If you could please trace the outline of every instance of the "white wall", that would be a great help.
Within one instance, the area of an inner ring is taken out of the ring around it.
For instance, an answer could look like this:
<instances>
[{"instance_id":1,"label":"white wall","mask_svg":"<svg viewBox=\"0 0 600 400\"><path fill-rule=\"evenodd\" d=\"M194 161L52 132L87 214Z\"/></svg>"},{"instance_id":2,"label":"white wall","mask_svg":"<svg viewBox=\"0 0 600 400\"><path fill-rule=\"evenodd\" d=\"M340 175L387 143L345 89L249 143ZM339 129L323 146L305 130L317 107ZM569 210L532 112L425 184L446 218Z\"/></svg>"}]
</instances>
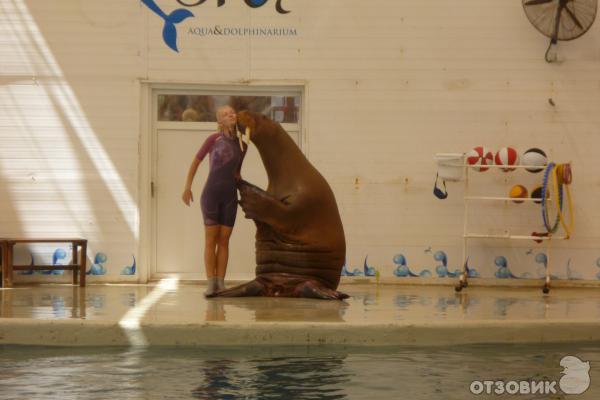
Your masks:
<instances>
[{"instance_id":1,"label":"white wall","mask_svg":"<svg viewBox=\"0 0 600 400\"><path fill-rule=\"evenodd\" d=\"M414 273L426 268L436 277L435 251L445 251L451 271L460 266L463 220L462 185L449 185L450 197L441 202L430 194L436 169L432 156L437 152L462 152L482 143L495 150L507 144L521 150L541 146L557 162L573 161L576 229L572 239L552 246L553 271L565 278L568 259L573 275L596 281L598 272L600 215L595 204L600 194L599 162L594 156L599 140L600 70L600 27L597 22L581 39L559 45L560 63L548 64L542 59L549 41L530 25L519 2L500 0L464 0L457 2L389 0L283 0L290 14L279 15L271 2L254 10L235 0L218 9L213 0L189 9L197 16L178 24L178 54L167 47L161 37L163 21L140 2L75 0L48 1L0 0L0 28L7 39L0 44L0 137L0 208L2 212L0 235L84 235L91 241L92 253L105 252L107 275L92 279L128 279L119 274L138 250L140 197L138 144L147 131L140 131L140 78L155 82L216 83L306 82L307 116L305 127L308 157L330 182L338 201L346 232L349 269L361 268L365 257L385 276L392 276L394 254L403 254ZM513 274L537 276L541 269L534 256L545 250L531 242L473 242L470 264L484 277L494 277L496 256L506 256ZM500 205L473 213L481 229L501 230L504 222L514 222L521 231L541 230L539 210L531 205ZM278 26L295 28L297 37L202 37L188 34L189 28L217 26ZM490 171L476 177L481 191L502 195L514 182L533 184L534 175ZM166 13L181 7L175 0L156 0Z\"/></svg>"},{"instance_id":2,"label":"white wall","mask_svg":"<svg viewBox=\"0 0 600 400\"><path fill-rule=\"evenodd\" d=\"M0 21L3 39L0 48L0 138L0 186L2 190L0 236L66 237L83 236L89 240L89 264L93 263L98 253L105 253L104 267L116 278L125 266L131 266L136 252L139 222L137 216L138 182L139 92L137 80L143 65L140 53L142 17L139 6L130 2L103 2L114 9L104 8L99 2L77 1L4 1L0 1ZM50 259L54 250L65 246L57 246L31 249L37 262ZM20 249L20 259L29 263L28 250Z\"/></svg>"}]
</instances>

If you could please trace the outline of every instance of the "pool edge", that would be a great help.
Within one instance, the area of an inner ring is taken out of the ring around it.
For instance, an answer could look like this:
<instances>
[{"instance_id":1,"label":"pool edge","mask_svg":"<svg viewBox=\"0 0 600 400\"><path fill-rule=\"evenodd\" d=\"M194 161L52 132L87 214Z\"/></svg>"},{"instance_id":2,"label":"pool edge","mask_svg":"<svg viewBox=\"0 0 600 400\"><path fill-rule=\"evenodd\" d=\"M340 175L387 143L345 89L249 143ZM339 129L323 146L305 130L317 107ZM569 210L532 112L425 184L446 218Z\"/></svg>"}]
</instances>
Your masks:
<instances>
[{"instance_id":1,"label":"pool edge","mask_svg":"<svg viewBox=\"0 0 600 400\"><path fill-rule=\"evenodd\" d=\"M220 322L192 323L143 323L138 327L123 328L116 321L64 320L45 320L22 318L2 318L0 322L0 345L90 346L116 346L139 345L162 346L212 346L269 345L279 346L296 345L400 346L435 346L498 343L546 343L593 342L600 341L600 321L588 320L510 321L491 320L439 322L419 321L402 321L390 323L326 323L304 322L262 322L242 323Z\"/></svg>"}]
</instances>

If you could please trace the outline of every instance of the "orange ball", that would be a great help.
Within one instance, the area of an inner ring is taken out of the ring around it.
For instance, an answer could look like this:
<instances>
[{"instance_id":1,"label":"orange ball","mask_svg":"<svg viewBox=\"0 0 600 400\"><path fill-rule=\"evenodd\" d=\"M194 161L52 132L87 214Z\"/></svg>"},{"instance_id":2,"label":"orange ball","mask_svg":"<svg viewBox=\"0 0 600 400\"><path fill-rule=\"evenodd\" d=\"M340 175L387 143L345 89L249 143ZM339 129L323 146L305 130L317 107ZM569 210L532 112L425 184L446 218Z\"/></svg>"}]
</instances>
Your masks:
<instances>
[{"instance_id":1,"label":"orange ball","mask_svg":"<svg viewBox=\"0 0 600 400\"><path fill-rule=\"evenodd\" d=\"M526 188L522 185L515 185L510 189L509 193L509 197L512 198L527 198L528 196L528 192ZM523 201L513 200L516 203L523 203Z\"/></svg>"}]
</instances>

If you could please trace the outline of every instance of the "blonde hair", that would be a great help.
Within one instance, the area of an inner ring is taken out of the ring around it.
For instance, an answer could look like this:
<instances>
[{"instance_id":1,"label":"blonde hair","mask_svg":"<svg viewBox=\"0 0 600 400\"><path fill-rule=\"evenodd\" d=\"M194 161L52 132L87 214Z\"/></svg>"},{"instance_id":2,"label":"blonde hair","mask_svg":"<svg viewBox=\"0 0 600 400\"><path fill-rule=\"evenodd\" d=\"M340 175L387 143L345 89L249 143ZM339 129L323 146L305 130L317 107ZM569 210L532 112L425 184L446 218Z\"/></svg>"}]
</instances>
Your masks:
<instances>
[{"instance_id":1,"label":"blonde hair","mask_svg":"<svg viewBox=\"0 0 600 400\"><path fill-rule=\"evenodd\" d=\"M218 128L218 131L221 132L225 129L224 128L220 120L224 111L227 109L231 109L232 110L235 112L235 110L229 105L225 105L220 107L216 110L216 116Z\"/></svg>"}]
</instances>

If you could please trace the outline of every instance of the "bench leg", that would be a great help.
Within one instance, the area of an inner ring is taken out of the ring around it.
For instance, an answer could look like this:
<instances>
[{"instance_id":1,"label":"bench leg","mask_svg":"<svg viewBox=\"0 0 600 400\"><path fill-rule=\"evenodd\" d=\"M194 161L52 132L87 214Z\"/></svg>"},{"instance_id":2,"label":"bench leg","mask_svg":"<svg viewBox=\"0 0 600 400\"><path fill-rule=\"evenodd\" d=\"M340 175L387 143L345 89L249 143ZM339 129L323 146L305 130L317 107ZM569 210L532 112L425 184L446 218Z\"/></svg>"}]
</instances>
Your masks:
<instances>
[{"instance_id":1,"label":"bench leg","mask_svg":"<svg viewBox=\"0 0 600 400\"><path fill-rule=\"evenodd\" d=\"M2 244L2 287L8 287L8 277L9 273L8 266L8 246L3 243Z\"/></svg>"},{"instance_id":2,"label":"bench leg","mask_svg":"<svg viewBox=\"0 0 600 400\"><path fill-rule=\"evenodd\" d=\"M13 281L12 277L13 269L12 267L13 263L13 252L14 244L8 242L5 246L3 253L3 288L9 288L13 286Z\"/></svg>"},{"instance_id":3,"label":"bench leg","mask_svg":"<svg viewBox=\"0 0 600 400\"><path fill-rule=\"evenodd\" d=\"M81 247L81 260L79 264L80 264L80 285L81 287L85 287L86 275L86 271L87 257L86 253L87 249L87 243L83 243Z\"/></svg>"},{"instance_id":4,"label":"bench leg","mask_svg":"<svg viewBox=\"0 0 600 400\"><path fill-rule=\"evenodd\" d=\"M71 264L74 265L79 265L78 260L78 245L74 243L72 245L72 260ZM73 268L72 273L72 283L73 285L77 285L78 281L78 275L79 271Z\"/></svg>"}]
</instances>

